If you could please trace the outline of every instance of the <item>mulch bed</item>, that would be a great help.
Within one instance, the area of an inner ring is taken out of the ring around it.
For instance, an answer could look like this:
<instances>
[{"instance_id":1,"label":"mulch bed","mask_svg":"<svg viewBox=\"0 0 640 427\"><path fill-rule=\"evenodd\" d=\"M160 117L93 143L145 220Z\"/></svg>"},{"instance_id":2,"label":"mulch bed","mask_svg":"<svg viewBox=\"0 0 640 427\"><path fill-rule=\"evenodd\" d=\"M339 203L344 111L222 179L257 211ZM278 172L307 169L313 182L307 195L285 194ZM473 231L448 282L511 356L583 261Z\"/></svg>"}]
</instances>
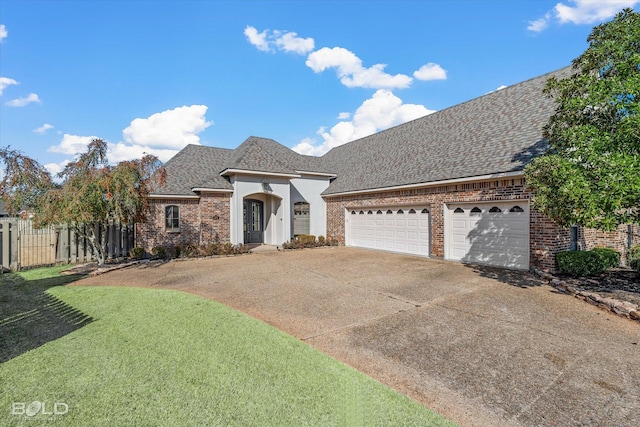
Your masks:
<instances>
[{"instance_id":1,"label":"mulch bed","mask_svg":"<svg viewBox=\"0 0 640 427\"><path fill-rule=\"evenodd\" d=\"M597 293L603 297L611 298L630 302L640 306L640 272L627 268L614 268L598 276L577 278L565 276L558 277L567 284L573 286L582 291Z\"/></svg>"}]
</instances>

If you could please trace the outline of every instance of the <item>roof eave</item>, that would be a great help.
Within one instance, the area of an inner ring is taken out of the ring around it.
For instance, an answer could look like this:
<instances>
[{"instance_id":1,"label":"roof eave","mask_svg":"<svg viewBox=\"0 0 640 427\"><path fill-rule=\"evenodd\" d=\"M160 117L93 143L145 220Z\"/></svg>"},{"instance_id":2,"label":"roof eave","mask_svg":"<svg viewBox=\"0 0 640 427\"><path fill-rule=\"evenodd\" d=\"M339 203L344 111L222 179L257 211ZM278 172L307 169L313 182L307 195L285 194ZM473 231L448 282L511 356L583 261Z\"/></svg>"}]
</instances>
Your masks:
<instances>
[{"instance_id":1,"label":"roof eave","mask_svg":"<svg viewBox=\"0 0 640 427\"><path fill-rule=\"evenodd\" d=\"M300 178L301 176L300 174L282 173L261 171L238 169L233 169L229 168L224 170L220 174L221 176L240 175L246 175L269 176L275 177L294 178Z\"/></svg>"},{"instance_id":2,"label":"roof eave","mask_svg":"<svg viewBox=\"0 0 640 427\"><path fill-rule=\"evenodd\" d=\"M454 184L501 179L506 179L519 178L524 176L524 170L520 170L518 171L513 171L496 173L484 175L459 178L411 184L388 187L383 187L368 189L356 190L331 193L323 193L323 197L333 197L337 196L361 194L394 191L408 189L431 187L443 185Z\"/></svg>"},{"instance_id":3,"label":"roof eave","mask_svg":"<svg viewBox=\"0 0 640 427\"><path fill-rule=\"evenodd\" d=\"M190 189L192 190L190 191L197 192L216 192L229 193L233 193L234 190L232 189L208 188L210 187L194 187Z\"/></svg>"},{"instance_id":4,"label":"roof eave","mask_svg":"<svg viewBox=\"0 0 640 427\"><path fill-rule=\"evenodd\" d=\"M195 195L175 194L167 194L153 193L148 196L148 197L152 199L199 199L199 196Z\"/></svg>"},{"instance_id":5,"label":"roof eave","mask_svg":"<svg viewBox=\"0 0 640 427\"><path fill-rule=\"evenodd\" d=\"M295 172L301 175L307 175L325 177L332 178L336 178L338 174L331 173L315 172L300 170L296 170Z\"/></svg>"}]
</instances>

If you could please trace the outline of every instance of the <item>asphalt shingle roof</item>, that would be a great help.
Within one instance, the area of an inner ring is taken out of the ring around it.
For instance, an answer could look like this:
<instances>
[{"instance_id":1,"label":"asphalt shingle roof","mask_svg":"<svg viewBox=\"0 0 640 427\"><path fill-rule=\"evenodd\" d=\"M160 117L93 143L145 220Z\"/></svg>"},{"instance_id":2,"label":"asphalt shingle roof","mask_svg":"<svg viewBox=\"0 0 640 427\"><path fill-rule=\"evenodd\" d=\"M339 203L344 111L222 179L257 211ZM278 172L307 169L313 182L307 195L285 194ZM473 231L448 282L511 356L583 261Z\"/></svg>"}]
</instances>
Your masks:
<instances>
[{"instance_id":1,"label":"asphalt shingle roof","mask_svg":"<svg viewBox=\"0 0 640 427\"><path fill-rule=\"evenodd\" d=\"M338 176L324 194L330 194L430 182L521 170L536 156L544 152L548 146L542 138L542 129L555 109L555 103L542 92L546 82L552 75L562 79L571 73L571 66L494 92L335 148L323 156L323 166L335 171Z\"/></svg>"},{"instance_id":2,"label":"asphalt shingle roof","mask_svg":"<svg viewBox=\"0 0 640 427\"><path fill-rule=\"evenodd\" d=\"M157 190L154 194L171 195L194 195L192 188L201 187L232 190L232 186L220 173L235 150L195 145L188 145L164 164L167 175L166 185Z\"/></svg>"},{"instance_id":3,"label":"asphalt shingle roof","mask_svg":"<svg viewBox=\"0 0 640 427\"><path fill-rule=\"evenodd\" d=\"M298 171L318 172L321 160L317 157L301 155L271 139L251 136L236 149L227 164L226 168L266 172L295 174Z\"/></svg>"},{"instance_id":4,"label":"asphalt shingle roof","mask_svg":"<svg viewBox=\"0 0 640 427\"><path fill-rule=\"evenodd\" d=\"M541 92L550 76L562 78L571 74L571 66L531 79L335 148L322 157L301 155L271 139L251 136L234 150L194 145L188 145L164 165L167 171L167 185L155 193L166 195L193 195L192 187L202 187L230 190L232 186L220 173L227 169L293 174L299 171L333 173L338 176L324 193L326 195L354 191L393 187L521 170L536 156L544 152L548 146L542 138L542 129L555 109L555 102Z\"/></svg>"}]
</instances>

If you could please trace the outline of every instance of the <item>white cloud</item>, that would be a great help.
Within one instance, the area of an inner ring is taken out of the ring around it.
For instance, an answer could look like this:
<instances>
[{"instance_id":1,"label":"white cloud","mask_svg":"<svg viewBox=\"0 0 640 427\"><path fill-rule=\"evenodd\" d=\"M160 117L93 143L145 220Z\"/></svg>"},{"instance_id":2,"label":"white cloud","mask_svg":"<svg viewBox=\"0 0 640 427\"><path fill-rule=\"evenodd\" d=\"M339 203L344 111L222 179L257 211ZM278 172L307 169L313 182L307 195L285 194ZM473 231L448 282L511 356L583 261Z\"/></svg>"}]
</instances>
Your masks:
<instances>
[{"instance_id":1,"label":"white cloud","mask_svg":"<svg viewBox=\"0 0 640 427\"><path fill-rule=\"evenodd\" d=\"M324 127L318 130L318 134L322 137L323 141L318 144L312 138L305 138L292 149L301 154L321 156L331 149L349 142L426 115L435 112L422 105L414 104L403 104L402 100L388 90L380 89L370 98L364 101L356 111L351 121L340 121L327 132Z\"/></svg>"},{"instance_id":2,"label":"white cloud","mask_svg":"<svg viewBox=\"0 0 640 427\"><path fill-rule=\"evenodd\" d=\"M108 143L108 151L107 155L110 163L117 163L124 161L141 158L144 154L151 154L156 156L163 162L165 162L178 153L179 149L163 149L134 144L127 144L123 142L119 142L117 143Z\"/></svg>"},{"instance_id":3,"label":"white cloud","mask_svg":"<svg viewBox=\"0 0 640 427\"><path fill-rule=\"evenodd\" d=\"M11 85L18 85L19 83L15 80L10 78L4 77L0 77L0 95L2 95L3 90L7 87Z\"/></svg>"},{"instance_id":4,"label":"white cloud","mask_svg":"<svg viewBox=\"0 0 640 427\"><path fill-rule=\"evenodd\" d=\"M501 85L494 90L490 91L486 93L485 94L485 95L491 93L507 88L509 86L503 85Z\"/></svg>"},{"instance_id":5,"label":"white cloud","mask_svg":"<svg viewBox=\"0 0 640 427\"><path fill-rule=\"evenodd\" d=\"M133 120L128 128L123 130L124 141L115 143L107 142L107 156L110 163L114 164L122 161L140 158L145 154L151 154L156 156L163 162L167 161L186 145L200 143L198 134L213 123L204 119L208 107L204 105L193 105L180 107L154 114L145 119L138 118ZM84 136L64 134L61 143L51 147L46 151L74 156L86 151L88 144L97 136ZM46 124L36 130L53 128L53 126ZM46 167L52 171L56 168L54 163ZM57 165L64 167L66 161Z\"/></svg>"},{"instance_id":6,"label":"white cloud","mask_svg":"<svg viewBox=\"0 0 640 427\"><path fill-rule=\"evenodd\" d=\"M569 6L562 3L559 3L553 8L560 23L565 23L570 22L576 24L592 24L610 18L623 9L627 7L632 7L640 1L637 0L572 0L569 2L575 4L575 6Z\"/></svg>"},{"instance_id":7,"label":"white cloud","mask_svg":"<svg viewBox=\"0 0 640 427\"><path fill-rule=\"evenodd\" d=\"M246 37L250 44L254 45L257 49L266 52L272 52L277 49L282 51L295 53L303 55L313 50L315 43L313 38L304 38L298 37L297 33L277 30L272 31L266 30L259 32L255 27L247 26L244 31Z\"/></svg>"},{"instance_id":8,"label":"white cloud","mask_svg":"<svg viewBox=\"0 0 640 427\"><path fill-rule=\"evenodd\" d=\"M18 98L10 101L6 102L6 105L14 107L23 107L31 103L41 103L41 101L38 96L38 95L34 93L31 93L25 97Z\"/></svg>"},{"instance_id":9,"label":"white cloud","mask_svg":"<svg viewBox=\"0 0 640 427\"><path fill-rule=\"evenodd\" d=\"M163 162L165 162L178 153L179 149L166 149L136 144L131 144L123 142L113 143L107 142L107 157L112 165L127 160L139 159L146 154L151 154L156 156ZM83 136L64 134L62 141L59 145L50 147L47 151L50 152L69 155L74 157L79 154L86 152L88 144L97 136ZM58 163L50 163L43 166L53 175L59 173L70 160L68 159Z\"/></svg>"},{"instance_id":10,"label":"white cloud","mask_svg":"<svg viewBox=\"0 0 640 427\"><path fill-rule=\"evenodd\" d=\"M247 26L244 31L244 33L250 43L255 46L259 50L267 52L272 50L271 49L267 40L267 32L266 30L260 33L258 33L257 29L251 26Z\"/></svg>"},{"instance_id":11,"label":"white cloud","mask_svg":"<svg viewBox=\"0 0 640 427\"><path fill-rule=\"evenodd\" d=\"M192 105L184 106L154 114L145 119L139 118L134 119L129 126L123 130L124 141L130 144L148 147L161 148L180 149L189 144L200 144L200 139L198 134L214 123L206 120L205 115L208 108L206 105Z\"/></svg>"},{"instance_id":12,"label":"white cloud","mask_svg":"<svg viewBox=\"0 0 640 427\"><path fill-rule=\"evenodd\" d=\"M329 68L334 68L342 84L348 87L359 87L381 89L406 88L412 83L412 78L406 75L402 74L391 75L384 72L385 64L376 64L368 68L363 67L361 59L357 57L354 53L344 48L339 47L329 48L325 47L310 53L305 64L316 73L321 72Z\"/></svg>"},{"instance_id":13,"label":"white cloud","mask_svg":"<svg viewBox=\"0 0 640 427\"><path fill-rule=\"evenodd\" d=\"M351 113L349 112L340 112L337 118L340 120L345 120L350 118L351 117Z\"/></svg>"},{"instance_id":14,"label":"white cloud","mask_svg":"<svg viewBox=\"0 0 640 427\"><path fill-rule=\"evenodd\" d=\"M286 52L291 52L303 55L313 50L315 46L314 39L312 38L303 38L297 37L297 33L293 32L286 32L281 35L277 33L278 35L275 40L275 44L282 50Z\"/></svg>"},{"instance_id":15,"label":"white cloud","mask_svg":"<svg viewBox=\"0 0 640 427\"><path fill-rule=\"evenodd\" d=\"M0 42L1 42L8 36L8 32L5 25L0 25Z\"/></svg>"},{"instance_id":16,"label":"white cloud","mask_svg":"<svg viewBox=\"0 0 640 427\"><path fill-rule=\"evenodd\" d=\"M61 172L70 161L71 160L63 160L62 162L58 163L49 163L44 165L45 169L51 174L55 181L55 179L56 175Z\"/></svg>"},{"instance_id":17,"label":"white cloud","mask_svg":"<svg viewBox=\"0 0 640 427\"><path fill-rule=\"evenodd\" d=\"M62 141L59 145L50 147L47 151L49 152L65 154L70 155L74 155L85 152L89 143L93 140L97 138L96 136L81 136L68 134L64 134Z\"/></svg>"},{"instance_id":18,"label":"white cloud","mask_svg":"<svg viewBox=\"0 0 640 427\"><path fill-rule=\"evenodd\" d=\"M447 75L445 70L438 64L432 63L427 63L414 72L413 75L416 79L425 81L432 80L443 80L447 79Z\"/></svg>"},{"instance_id":19,"label":"white cloud","mask_svg":"<svg viewBox=\"0 0 640 427\"><path fill-rule=\"evenodd\" d=\"M527 30L534 32L540 32L547 28L552 17L551 13L547 12L542 18L532 21L529 22L529 27L528 25Z\"/></svg>"},{"instance_id":20,"label":"white cloud","mask_svg":"<svg viewBox=\"0 0 640 427\"><path fill-rule=\"evenodd\" d=\"M592 24L600 22L612 17L623 9L632 7L639 3L640 0L568 0L568 4L562 3L557 3L553 9L545 14L542 18L529 22L528 30L534 32L539 32L547 28L552 19L555 18L560 24L571 23L579 25L582 24Z\"/></svg>"},{"instance_id":21,"label":"white cloud","mask_svg":"<svg viewBox=\"0 0 640 427\"><path fill-rule=\"evenodd\" d=\"M34 133L42 134L46 133L49 129L53 129L54 127L53 125L46 123L41 126L33 130Z\"/></svg>"}]
</instances>

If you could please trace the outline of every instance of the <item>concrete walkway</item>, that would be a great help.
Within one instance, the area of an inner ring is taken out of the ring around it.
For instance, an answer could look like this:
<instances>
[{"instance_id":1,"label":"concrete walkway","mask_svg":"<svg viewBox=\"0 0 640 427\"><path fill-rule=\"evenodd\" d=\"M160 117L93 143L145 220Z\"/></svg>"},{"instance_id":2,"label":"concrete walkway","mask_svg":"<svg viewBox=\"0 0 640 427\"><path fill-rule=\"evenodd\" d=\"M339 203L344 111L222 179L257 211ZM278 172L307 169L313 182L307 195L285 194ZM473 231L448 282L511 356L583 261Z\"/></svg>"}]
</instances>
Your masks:
<instances>
[{"instance_id":1,"label":"concrete walkway","mask_svg":"<svg viewBox=\"0 0 640 427\"><path fill-rule=\"evenodd\" d=\"M179 289L222 302L277 327L466 426L640 426L640 324L603 311L567 295L559 294L528 273L488 268L475 268L456 263L342 247L291 251L266 251L244 256L167 263L159 266L138 266L79 281L76 285L120 285Z\"/></svg>"}]
</instances>

